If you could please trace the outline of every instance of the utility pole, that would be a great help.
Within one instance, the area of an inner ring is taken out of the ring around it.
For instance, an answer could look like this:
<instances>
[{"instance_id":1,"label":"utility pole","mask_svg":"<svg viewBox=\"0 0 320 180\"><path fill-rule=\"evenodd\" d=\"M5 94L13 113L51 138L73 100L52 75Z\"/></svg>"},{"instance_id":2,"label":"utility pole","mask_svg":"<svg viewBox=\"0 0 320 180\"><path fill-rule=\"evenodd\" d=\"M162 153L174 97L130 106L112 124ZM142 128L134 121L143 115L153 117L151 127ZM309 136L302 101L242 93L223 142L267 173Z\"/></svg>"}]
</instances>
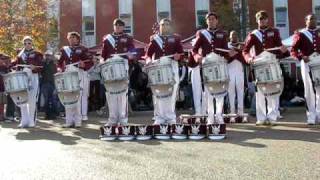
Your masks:
<instances>
[{"instance_id":1,"label":"utility pole","mask_svg":"<svg viewBox=\"0 0 320 180\"><path fill-rule=\"evenodd\" d=\"M246 38L247 32L247 9L248 11L247 6L247 0L240 0L241 2L240 1L241 5L241 16L240 20L241 26L241 36L243 40Z\"/></svg>"}]
</instances>

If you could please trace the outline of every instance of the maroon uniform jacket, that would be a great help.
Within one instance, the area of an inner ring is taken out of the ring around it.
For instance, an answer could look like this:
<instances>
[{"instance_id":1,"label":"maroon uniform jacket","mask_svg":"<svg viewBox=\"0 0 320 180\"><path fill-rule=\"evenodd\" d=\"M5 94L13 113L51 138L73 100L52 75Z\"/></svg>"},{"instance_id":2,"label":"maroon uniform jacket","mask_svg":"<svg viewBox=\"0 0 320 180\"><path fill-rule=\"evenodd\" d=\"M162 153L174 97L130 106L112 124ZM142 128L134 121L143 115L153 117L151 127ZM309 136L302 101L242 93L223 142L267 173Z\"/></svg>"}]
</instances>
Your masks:
<instances>
[{"instance_id":1,"label":"maroon uniform jacket","mask_svg":"<svg viewBox=\"0 0 320 180\"><path fill-rule=\"evenodd\" d=\"M312 54L313 52L317 52L320 53L320 30L317 29L313 30L304 29L299 32L296 32L293 37L293 45L291 51L291 55L295 57L300 60L301 60L303 56L308 56Z\"/></svg>"},{"instance_id":2,"label":"maroon uniform jacket","mask_svg":"<svg viewBox=\"0 0 320 180\"><path fill-rule=\"evenodd\" d=\"M24 64L29 65L42 66L43 60L43 55L39 52L32 49L33 50L26 50L24 49L20 51L14 62L12 62L12 66L14 66L18 64ZM42 68L36 68L31 72L36 73L37 73L41 72Z\"/></svg>"},{"instance_id":3,"label":"maroon uniform jacket","mask_svg":"<svg viewBox=\"0 0 320 180\"><path fill-rule=\"evenodd\" d=\"M4 90L4 85L3 78L1 74L5 74L9 72L10 61L10 57L0 53L0 92L3 92Z\"/></svg>"},{"instance_id":4,"label":"maroon uniform jacket","mask_svg":"<svg viewBox=\"0 0 320 180\"><path fill-rule=\"evenodd\" d=\"M159 59L160 57L168 55L172 55L176 53L180 53L180 54L184 52L183 49L180 36L176 35L177 34L171 35L163 35L155 34L150 37L150 42L147 48L146 55L147 58L155 59ZM180 60L184 59L183 58L183 56L181 56Z\"/></svg>"},{"instance_id":5,"label":"maroon uniform jacket","mask_svg":"<svg viewBox=\"0 0 320 180\"><path fill-rule=\"evenodd\" d=\"M245 63L244 56L243 58L242 52L242 48L243 48L240 43L235 43L229 42L228 44L228 48L231 49L235 50L237 53L234 57L230 58L229 62L227 63L231 63L234 60L240 61L241 63Z\"/></svg>"},{"instance_id":6,"label":"maroon uniform jacket","mask_svg":"<svg viewBox=\"0 0 320 180\"><path fill-rule=\"evenodd\" d=\"M251 48L254 47L255 52L255 56L257 56L261 53L266 49L278 47L282 46L282 44L280 36L278 29L272 28L268 27L270 28L262 29L257 29L253 31L247 36L243 50L243 55L247 63L249 63L250 59L252 56L250 53ZM283 53L279 50L275 50L271 51L268 51L276 55L278 59L286 57L290 55L289 52Z\"/></svg>"},{"instance_id":7,"label":"maroon uniform jacket","mask_svg":"<svg viewBox=\"0 0 320 180\"><path fill-rule=\"evenodd\" d=\"M228 53L215 50L215 48L228 49L228 45L227 36L225 32L219 29L211 30L204 29L202 30L197 31L196 36L195 42L192 51L192 57L189 58L189 66L194 67L198 65L198 63L194 61L194 57L197 55L201 55L203 57L212 52L214 52L224 57L229 60L230 60ZM201 48L201 52L199 51Z\"/></svg>"},{"instance_id":8,"label":"maroon uniform jacket","mask_svg":"<svg viewBox=\"0 0 320 180\"><path fill-rule=\"evenodd\" d=\"M111 57L112 54L116 54L130 52L134 51L135 48L133 42L133 38L129 35L125 33L115 34L114 32L113 34L109 34L103 37L103 40L102 57L106 60Z\"/></svg>"},{"instance_id":9,"label":"maroon uniform jacket","mask_svg":"<svg viewBox=\"0 0 320 180\"><path fill-rule=\"evenodd\" d=\"M93 65L92 56L89 52L87 48L81 45L77 45L79 46L65 46L60 50L61 52L61 56L58 62L57 66L63 71L65 70L66 65L74 63L81 61L85 61L85 66L84 68L80 68L86 71L90 69ZM88 61L85 60L90 60Z\"/></svg>"}]
</instances>

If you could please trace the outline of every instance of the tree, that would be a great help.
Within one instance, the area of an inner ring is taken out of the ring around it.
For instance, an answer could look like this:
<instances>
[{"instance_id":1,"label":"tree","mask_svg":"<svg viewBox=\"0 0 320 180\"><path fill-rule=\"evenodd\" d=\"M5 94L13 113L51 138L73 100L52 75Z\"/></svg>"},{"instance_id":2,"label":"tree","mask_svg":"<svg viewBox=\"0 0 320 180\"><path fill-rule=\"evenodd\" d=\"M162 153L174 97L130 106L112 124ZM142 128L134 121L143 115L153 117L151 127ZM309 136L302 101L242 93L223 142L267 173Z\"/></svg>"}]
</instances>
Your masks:
<instances>
[{"instance_id":1,"label":"tree","mask_svg":"<svg viewBox=\"0 0 320 180\"><path fill-rule=\"evenodd\" d=\"M0 52L5 53L15 58L18 47L22 47L22 40L24 36L29 35L34 39L34 44L35 48L43 51L46 47L48 40L51 38L50 33L50 27L52 24L52 20L47 18L47 0L1 0L0 3Z\"/></svg>"},{"instance_id":2,"label":"tree","mask_svg":"<svg viewBox=\"0 0 320 180\"><path fill-rule=\"evenodd\" d=\"M211 10L217 13L219 17L220 26L225 30L228 31L235 30L238 32L240 32L240 23L238 15L233 12L232 3L232 1L230 0L211 0L210 2Z\"/></svg>"}]
</instances>

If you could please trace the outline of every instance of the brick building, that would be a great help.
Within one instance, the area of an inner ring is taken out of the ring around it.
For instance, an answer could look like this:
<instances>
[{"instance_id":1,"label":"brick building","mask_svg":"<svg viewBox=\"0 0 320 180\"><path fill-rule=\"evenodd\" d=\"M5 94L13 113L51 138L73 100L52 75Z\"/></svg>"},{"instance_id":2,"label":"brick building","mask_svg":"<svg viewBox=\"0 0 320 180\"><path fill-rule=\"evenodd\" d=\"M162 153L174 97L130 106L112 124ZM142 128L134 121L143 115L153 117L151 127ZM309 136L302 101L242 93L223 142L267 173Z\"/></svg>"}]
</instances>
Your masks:
<instances>
[{"instance_id":1,"label":"brick building","mask_svg":"<svg viewBox=\"0 0 320 180\"><path fill-rule=\"evenodd\" d=\"M65 0L61 1L57 1L59 4L59 20L60 24L59 28L60 46L66 43L66 32L75 30L81 32L83 39L83 43L89 47L100 45L103 35L112 31L112 22L114 18L121 17L126 23L125 31L132 35L138 40L147 43L152 32L152 28L153 24L163 17L167 17L173 20L175 31L181 35L183 39L192 36L203 21L205 15L210 9L214 9L213 5L216 0ZM304 27L304 16L308 13L313 12L320 16L320 0L246 0L249 9L248 13L249 17L250 27L256 27L254 16L257 11L261 9L269 11L271 24L280 29L281 35L283 39L288 37L297 29ZM229 0L231 9L236 3L241 4L241 0Z\"/></svg>"}]
</instances>

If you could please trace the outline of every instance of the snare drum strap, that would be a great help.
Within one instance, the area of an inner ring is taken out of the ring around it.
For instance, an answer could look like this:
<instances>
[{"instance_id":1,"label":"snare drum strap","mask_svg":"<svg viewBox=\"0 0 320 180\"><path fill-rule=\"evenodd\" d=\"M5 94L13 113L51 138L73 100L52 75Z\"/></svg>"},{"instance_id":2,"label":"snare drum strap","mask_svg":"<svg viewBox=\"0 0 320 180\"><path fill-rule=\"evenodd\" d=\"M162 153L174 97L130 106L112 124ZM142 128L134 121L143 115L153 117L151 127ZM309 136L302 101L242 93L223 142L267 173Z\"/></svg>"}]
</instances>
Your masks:
<instances>
[{"instance_id":1,"label":"snare drum strap","mask_svg":"<svg viewBox=\"0 0 320 180\"><path fill-rule=\"evenodd\" d=\"M252 34L255 35L260 42L263 43L263 41L262 36L263 36L261 32L259 30L255 29L256 30L252 31Z\"/></svg>"},{"instance_id":2,"label":"snare drum strap","mask_svg":"<svg viewBox=\"0 0 320 180\"><path fill-rule=\"evenodd\" d=\"M313 38L311 33L306 29L302 29L300 32L304 34L310 41L313 45Z\"/></svg>"},{"instance_id":3,"label":"snare drum strap","mask_svg":"<svg viewBox=\"0 0 320 180\"><path fill-rule=\"evenodd\" d=\"M115 40L111 34L108 34L105 38L104 40L108 40L109 44L114 48L115 48Z\"/></svg>"},{"instance_id":4,"label":"snare drum strap","mask_svg":"<svg viewBox=\"0 0 320 180\"><path fill-rule=\"evenodd\" d=\"M162 51L163 47L163 41L161 37L157 34L156 35L155 34L153 38L160 48Z\"/></svg>"},{"instance_id":5,"label":"snare drum strap","mask_svg":"<svg viewBox=\"0 0 320 180\"><path fill-rule=\"evenodd\" d=\"M71 57L71 53L72 51L70 47L68 46L64 46L63 49L64 50L68 57L69 59Z\"/></svg>"},{"instance_id":6,"label":"snare drum strap","mask_svg":"<svg viewBox=\"0 0 320 180\"><path fill-rule=\"evenodd\" d=\"M18 55L18 57L19 57L24 61L26 62L27 58L26 54L25 53L25 48L23 48Z\"/></svg>"},{"instance_id":7,"label":"snare drum strap","mask_svg":"<svg viewBox=\"0 0 320 180\"><path fill-rule=\"evenodd\" d=\"M202 30L201 32L207 40L209 43L210 44L211 44L212 38L211 34L206 30Z\"/></svg>"}]
</instances>

